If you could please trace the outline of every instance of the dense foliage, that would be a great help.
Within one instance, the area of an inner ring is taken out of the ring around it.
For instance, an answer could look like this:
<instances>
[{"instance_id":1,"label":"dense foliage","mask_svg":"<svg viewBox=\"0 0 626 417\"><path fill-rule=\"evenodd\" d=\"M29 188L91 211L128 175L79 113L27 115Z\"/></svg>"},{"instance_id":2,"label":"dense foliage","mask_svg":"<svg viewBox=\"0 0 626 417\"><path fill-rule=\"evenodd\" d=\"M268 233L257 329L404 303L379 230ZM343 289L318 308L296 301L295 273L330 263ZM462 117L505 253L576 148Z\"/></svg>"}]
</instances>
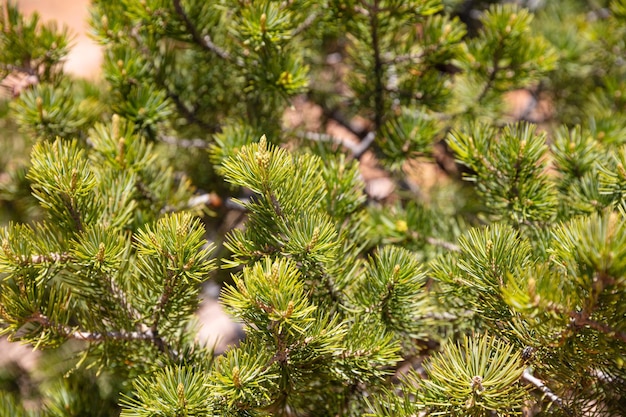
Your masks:
<instances>
[{"instance_id":1,"label":"dense foliage","mask_svg":"<svg viewBox=\"0 0 626 417\"><path fill-rule=\"evenodd\" d=\"M0 415L25 416L509 416L617 416L626 414L626 123L626 1L537 1L343 0L309 1L93 0L90 25L105 54L101 83L75 80L61 68L71 43L67 32L34 16L26 17L9 1L0 14L0 77L7 93L1 101L0 217L0 331L10 342L27 344L42 351L36 370L16 377L0 371ZM197 340L194 314L209 279L221 284L220 303L245 330L245 338L219 354ZM391 191L373 192L372 169L393 185Z\"/></svg>"}]
</instances>

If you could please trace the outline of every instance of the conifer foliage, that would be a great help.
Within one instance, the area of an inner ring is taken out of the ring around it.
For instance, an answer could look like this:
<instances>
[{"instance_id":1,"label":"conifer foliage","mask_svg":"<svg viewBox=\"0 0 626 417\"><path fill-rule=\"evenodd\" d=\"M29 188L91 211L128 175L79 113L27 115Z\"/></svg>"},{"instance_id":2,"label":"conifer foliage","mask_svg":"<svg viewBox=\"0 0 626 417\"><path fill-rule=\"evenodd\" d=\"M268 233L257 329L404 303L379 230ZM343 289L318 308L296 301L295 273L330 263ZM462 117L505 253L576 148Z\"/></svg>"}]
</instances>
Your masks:
<instances>
[{"instance_id":1,"label":"conifer foliage","mask_svg":"<svg viewBox=\"0 0 626 417\"><path fill-rule=\"evenodd\" d=\"M580 416L626 415L626 138L624 101L626 1L583 2L578 0L495 2L420 0L345 0L307 1L93 0L89 25L104 51L103 85L74 79L61 69L70 44L68 32L35 16L25 17L11 1L4 4L0 18L0 79L6 92L0 105L1 141L7 150L0 157L0 333L8 342L26 344L41 352L36 369L17 378L0 371L0 415L25 416ZM220 353L198 341L195 319L205 282L219 280L221 306L244 328L244 337ZM370 161L397 189L383 201L370 192L363 175ZM287 124L284 114L304 101L316 111L315 123ZM427 188L410 169L436 163L443 167L437 185ZM511 94L523 92L530 98L522 111L510 110ZM330 127L339 125L348 135L340 136Z\"/></svg>"}]
</instances>

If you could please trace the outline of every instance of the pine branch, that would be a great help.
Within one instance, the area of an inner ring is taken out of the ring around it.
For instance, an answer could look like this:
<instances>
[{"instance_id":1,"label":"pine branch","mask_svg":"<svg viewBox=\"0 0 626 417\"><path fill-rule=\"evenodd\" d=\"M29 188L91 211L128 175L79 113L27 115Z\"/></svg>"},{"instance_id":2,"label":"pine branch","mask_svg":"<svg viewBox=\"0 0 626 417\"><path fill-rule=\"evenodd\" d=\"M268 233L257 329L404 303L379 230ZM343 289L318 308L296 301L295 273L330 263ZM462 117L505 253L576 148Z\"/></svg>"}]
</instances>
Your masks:
<instances>
[{"instance_id":1,"label":"pine branch","mask_svg":"<svg viewBox=\"0 0 626 417\"><path fill-rule=\"evenodd\" d=\"M362 155L366 152L373 142L375 138L375 134L373 132L369 132L362 141L358 143L354 143L348 140L326 134L314 132L302 132L296 134L298 137L309 140L319 142L331 142L341 146L349 150L352 156L357 159L360 159Z\"/></svg>"},{"instance_id":2,"label":"pine branch","mask_svg":"<svg viewBox=\"0 0 626 417\"><path fill-rule=\"evenodd\" d=\"M315 21L319 15L317 14L319 13L313 13L309 15L308 15L306 19L304 20L300 26L299 26L292 32L292 36L296 36L307 30Z\"/></svg>"},{"instance_id":3,"label":"pine branch","mask_svg":"<svg viewBox=\"0 0 626 417\"><path fill-rule=\"evenodd\" d=\"M492 67L489 73L488 79L485 85L476 99L474 103L481 103L489 91L492 87L496 79L497 73L504 68L499 67L499 61L501 57L501 52L503 52L503 40L504 39L500 38L495 52L493 58L492 63Z\"/></svg>"},{"instance_id":4,"label":"pine branch","mask_svg":"<svg viewBox=\"0 0 626 417\"><path fill-rule=\"evenodd\" d=\"M108 339L125 340L149 340L155 342L158 337L150 330L144 331L112 331L104 333L83 331L74 329L74 328L56 323L51 320L46 316L38 312L27 318L26 322L37 323L46 328L54 330L64 337L77 340L86 341L103 341Z\"/></svg>"},{"instance_id":5,"label":"pine branch","mask_svg":"<svg viewBox=\"0 0 626 417\"><path fill-rule=\"evenodd\" d=\"M30 66L20 66L11 64L1 63L0 61L0 69L8 73L17 72L25 73L26 74L32 76L38 77L38 75L37 70Z\"/></svg>"},{"instance_id":6,"label":"pine branch","mask_svg":"<svg viewBox=\"0 0 626 417\"><path fill-rule=\"evenodd\" d=\"M76 203L75 198L66 194L62 194L62 199L69 213L73 223L74 223L74 227L77 232L82 232L84 229L80 211L76 207ZM73 180L76 174L73 172Z\"/></svg>"},{"instance_id":7,"label":"pine branch","mask_svg":"<svg viewBox=\"0 0 626 417\"><path fill-rule=\"evenodd\" d=\"M195 109L190 109L183 102L178 94L172 91L163 83L161 83L162 87L166 90L167 97L171 99L174 103L179 112L181 113L190 124L196 124L208 131L210 133L214 133L219 131L219 126L210 124L206 122L201 120L197 117Z\"/></svg>"},{"instance_id":8,"label":"pine branch","mask_svg":"<svg viewBox=\"0 0 626 417\"><path fill-rule=\"evenodd\" d=\"M522 379L530 383L536 387L546 395L549 399L549 400L555 404L563 410L569 415L573 415L570 409L565 405L563 400L558 396L551 391L549 387L547 387L543 381L536 377L532 375L532 371L531 368L526 368L522 375Z\"/></svg>"},{"instance_id":9,"label":"pine branch","mask_svg":"<svg viewBox=\"0 0 626 417\"><path fill-rule=\"evenodd\" d=\"M170 135L159 135L158 139L164 143L178 147L183 148L187 148L206 149L209 147L209 143L206 139L194 138L188 139L175 137Z\"/></svg>"},{"instance_id":10,"label":"pine branch","mask_svg":"<svg viewBox=\"0 0 626 417\"><path fill-rule=\"evenodd\" d=\"M348 130L352 134L358 138L362 139L370 132L366 129L359 129L355 128L349 120L336 108L331 109L324 106L323 102L321 105L323 111L323 115L326 120L331 120L337 123Z\"/></svg>"},{"instance_id":11,"label":"pine branch","mask_svg":"<svg viewBox=\"0 0 626 417\"><path fill-rule=\"evenodd\" d=\"M183 8L180 0L174 0L173 3L177 14L181 17L186 28L191 35L194 41L200 46L206 50L215 54L224 60L231 61L231 57L229 53L213 43L209 35L202 37L200 33Z\"/></svg>"},{"instance_id":12,"label":"pine branch","mask_svg":"<svg viewBox=\"0 0 626 417\"><path fill-rule=\"evenodd\" d=\"M162 352L170 351L159 334L158 328L162 315L164 309L167 304L174 289L173 276L170 272L164 286L163 292L153 310L152 323L150 330L154 337L155 343L158 349Z\"/></svg>"},{"instance_id":13,"label":"pine branch","mask_svg":"<svg viewBox=\"0 0 626 417\"><path fill-rule=\"evenodd\" d=\"M432 237L425 237L426 241L430 244L434 246L438 246L453 252L460 252L461 250L459 246L453 243L445 241L444 240Z\"/></svg>"},{"instance_id":14,"label":"pine branch","mask_svg":"<svg viewBox=\"0 0 626 417\"><path fill-rule=\"evenodd\" d=\"M379 33L379 20L378 22L379 5L378 0L374 0L373 4L370 4L365 1L361 1L364 7L368 8L369 21L371 32L371 37L373 53L374 65L375 87L374 94L375 107L374 122L377 130L382 127L384 108L384 84L383 79L384 75L383 60L380 44Z\"/></svg>"},{"instance_id":15,"label":"pine branch","mask_svg":"<svg viewBox=\"0 0 626 417\"><path fill-rule=\"evenodd\" d=\"M570 312L571 325L578 328L583 327L588 327L599 332L604 334L610 337L620 341L626 343L626 332L617 331L617 330L610 326L590 319L586 313L580 312Z\"/></svg>"},{"instance_id":16,"label":"pine branch","mask_svg":"<svg viewBox=\"0 0 626 417\"><path fill-rule=\"evenodd\" d=\"M61 263L68 262L72 260L72 256L67 253L51 253L47 254L37 254L31 255L30 260L30 264L35 265L46 263L52 263L50 262Z\"/></svg>"}]
</instances>

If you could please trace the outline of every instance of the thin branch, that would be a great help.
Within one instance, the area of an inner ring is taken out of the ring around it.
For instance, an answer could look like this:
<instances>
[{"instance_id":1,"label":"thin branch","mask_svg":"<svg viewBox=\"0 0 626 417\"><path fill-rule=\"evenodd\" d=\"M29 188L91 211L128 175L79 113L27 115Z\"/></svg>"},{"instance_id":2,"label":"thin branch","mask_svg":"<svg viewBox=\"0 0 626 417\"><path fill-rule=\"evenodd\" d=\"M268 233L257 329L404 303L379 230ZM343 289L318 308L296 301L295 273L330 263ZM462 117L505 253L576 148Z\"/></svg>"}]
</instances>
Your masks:
<instances>
[{"instance_id":1,"label":"thin branch","mask_svg":"<svg viewBox=\"0 0 626 417\"><path fill-rule=\"evenodd\" d=\"M161 83L163 87L166 91L167 96L173 101L175 105L178 110L185 118L190 124L197 124L213 133L217 132L219 130L219 126L211 125L199 119L196 115L194 111L196 109L189 109L183 102L178 94L170 90L168 86L163 83Z\"/></svg>"},{"instance_id":2,"label":"thin branch","mask_svg":"<svg viewBox=\"0 0 626 417\"><path fill-rule=\"evenodd\" d=\"M209 147L209 144L206 140L198 138L186 139L168 135L159 135L158 139L164 143L178 147L183 148L190 148L205 149Z\"/></svg>"},{"instance_id":3,"label":"thin branch","mask_svg":"<svg viewBox=\"0 0 626 417\"><path fill-rule=\"evenodd\" d=\"M330 135L321 133L307 131L305 132L296 133L296 136L305 139L318 142L331 142L344 147L349 150L354 158L360 159L374 141L375 137L375 132L370 132L364 137L362 141L358 143L354 143L350 141Z\"/></svg>"},{"instance_id":4,"label":"thin branch","mask_svg":"<svg viewBox=\"0 0 626 417\"><path fill-rule=\"evenodd\" d=\"M30 259L30 263L34 265L46 263L59 262L61 263L70 261L73 257L67 253L49 253L47 254L37 254L31 255Z\"/></svg>"},{"instance_id":5,"label":"thin branch","mask_svg":"<svg viewBox=\"0 0 626 417\"><path fill-rule=\"evenodd\" d=\"M370 131L363 139L359 144L357 150L353 154L354 158L360 159L363 155L369 148L374 142L376 136L375 132Z\"/></svg>"},{"instance_id":6,"label":"thin branch","mask_svg":"<svg viewBox=\"0 0 626 417\"><path fill-rule=\"evenodd\" d=\"M497 49L492 61L493 67L490 72L487 82L478 96L475 101L478 104L484 99L488 92L491 88L496 79L497 73L501 70L507 69L499 66L500 55L503 47L504 40L501 38Z\"/></svg>"},{"instance_id":7,"label":"thin branch","mask_svg":"<svg viewBox=\"0 0 626 417\"><path fill-rule=\"evenodd\" d=\"M167 347L163 340L159 335L158 329L165 307L169 302L171 296L174 290L174 277L170 271L165 282L163 290L160 297L153 310L152 319L152 323L150 330L154 337L155 344L161 352L167 352Z\"/></svg>"},{"instance_id":8,"label":"thin branch","mask_svg":"<svg viewBox=\"0 0 626 417\"><path fill-rule=\"evenodd\" d=\"M325 108L322 103L323 114L325 118L336 122L358 138L363 139L367 134L369 130L363 129L358 129L354 127L350 121L346 119L343 114L342 115L338 109L329 109Z\"/></svg>"},{"instance_id":9,"label":"thin branch","mask_svg":"<svg viewBox=\"0 0 626 417\"><path fill-rule=\"evenodd\" d=\"M549 400L558 406L566 412L566 413L571 414L569 408L565 405L563 400L558 396L551 391L549 387L547 387L543 381L536 377L532 375L531 367L525 369L522 375L522 379L532 384L533 385L545 394L545 396L549 398Z\"/></svg>"},{"instance_id":10,"label":"thin branch","mask_svg":"<svg viewBox=\"0 0 626 417\"><path fill-rule=\"evenodd\" d=\"M426 237L426 241L430 244L434 246L438 246L453 252L460 252L461 250L459 246L453 243L432 237Z\"/></svg>"},{"instance_id":11,"label":"thin branch","mask_svg":"<svg viewBox=\"0 0 626 417\"><path fill-rule=\"evenodd\" d=\"M67 209L75 227L76 231L81 232L84 230L84 227L81 214L79 210L77 209L76 205L76 201L74 197L64 193L65 194L61 194L62 199L66 209ZM72 181L74 181L74 175L76 174L72 173Z\"/></svg>"},{"instance_id":12,"label":"thin branch","mask_svg":"<svg viewBox=\"0 0 626 417\"><path fill-rule=\"evenodd\" d=\"M130 316L130 318L137 322L140 320L141 316L140 312L137 310L135 308L128 299L127 295L117 284L110 276L108 280L111 292L115 298L119 301L126 311Z\"/></svg>"},{"instance_id":13,"label":"thin branch","mask_svg":"<svg viewBox=\"0 0 626 417\"><path fill-rule=\"evenodd\" d=\"M383 80L384 74L383 61L379 35L378 6L378 1L375 0L373 5L364 4L371 7L369 16L369 20L371 32L371 37L374 61L375 91L374 103L375 107L374 121L375 123L376 129L380 129L382 126L384 107L384 84Z\"/></svg>"},{"instance_id":14,"label":"thin branch","mask_svg":"<svg viewBox=\"0 0 626 417\"><path fill-rule=\"evenodd\" d=\"M223 59L230 61L231 57L229 53L213 43L209 35L203 37L188 16L183 8L180 0L174 0L173 2L175 10L182 19L185 26L191 35L194 41L200 46L206 50L214 53Z\"/></svg>"},{"instance_id":15,"label":"thin branch","mask_svg":"<svg viewBox=\"0 0 626 417\"><path fill-rule=\"evenodd\" d=\"M626 332L617 331L617 330L610 326L590 319L587 315L579 312L571 312L570 317L572 321L572 325L579 327L588 327L599 332L616 339L622 342L626 343Z\"/></svg>"},{"instance_id":16,"label":"thin branch","mask_svg":"<svg viewBox=\"0 0 626 417\"><path fill-rule=\"evenodd\" d=\"M187 207L191 208L199 206L204 206L215 205L219 199L218 195L211 193L206 193L197 195L190 198L187 203Z\"/></svg>"},{"instance_id":17,"label":"thin branch","mask_svg":"<svg viewBox=\"0 0 626 417\"><path fill-rule=\"evenodd\" d=\"M314 22L318 16L318 13L313 13L307 16L307 17L300 26L295 29L292 33L292 36L296 36L308 29Z\"/></svg>"},{"instance_id":18,"label":"thin branch","mask_svg":"<svg viewBox=\"0 0 626 417\"><path fill-rule=\"evenodd\" d=\"M37 76L36 72L32 67L28 66L21 66L9 64L0 63L0 69L1 69L10 73L13 72L20 72L25 73L29 75Z\"/></svg>"},{"instance_id":19,"label":"thin branch","mask_svg":"<svg viewBox=\"0 0 626 417\"><path fill-rule=\"evenodd\" d=\"M144 332L132 331L114 331L103 333L82 331L76 330L72 327L59 324L52 321L46 316L40 313L35 313L26 320L29 322L35 322L47 328L53 329L65 337L72 339L86 341L102 341L107 339L128 340L144 340L155 341L156 336L149 330Z\"/></svg>"},{"instance_id":20,"label":"thin branch","mask_svg":"<svg viewBox=\"0 0 626 417\"><path fill-rule=\"evenodd\" d=\"M96 342L94 341L103 341L108 339L123 340L152 340L156 337L150 331L142 332L133 331L133 332L122 331L99 333L79 331L68 333L67 336L76 340Z\"/></svg>"},{"instance_id":21,"label":"thin branch","mask_svg":"<svg viewBox=\"0 0 626 417\"><path fill-rule=\"evenodd\" d=\"M359 149L359 144L351 141L327 134L320 133L307 131L305 132L298 132L294 134L300 138L316 142L331 142L335 144L343 147L347 149L354 155Z\"/></svg>"},{"instance_id":22,"label":"thin branch","mask_svg":"<svg viewBox=\"0 0 626 417\"><path fill-rule=\"evenodd\" d=\"M419 53L410 53L402 55L398 55L390 58L385 59L384 63L387 64L396 64L403 63L409 61L416 61L420 60L426 55L425 51L423 51Z\"/></svg>"}]
</instances>

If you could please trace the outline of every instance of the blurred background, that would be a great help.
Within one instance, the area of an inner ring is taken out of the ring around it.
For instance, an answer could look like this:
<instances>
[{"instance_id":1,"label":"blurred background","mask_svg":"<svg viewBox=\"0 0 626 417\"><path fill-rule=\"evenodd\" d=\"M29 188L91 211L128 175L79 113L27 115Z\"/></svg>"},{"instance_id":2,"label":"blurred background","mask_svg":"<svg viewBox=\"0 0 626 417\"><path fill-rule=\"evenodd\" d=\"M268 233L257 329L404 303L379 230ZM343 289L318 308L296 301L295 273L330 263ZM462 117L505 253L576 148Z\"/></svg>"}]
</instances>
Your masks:
<instances>
[{"instance_id":1,"label":"blurred background","mask_svg":"<svg viewBox=\"0 0 626 417\"><path fill-rule=\"evenodd\" d=\"M36 11L42 16L43 21L56 20L60 26L67 25L73 35L73 45L65 66L66 70L78 76L92 79L99 77L102 60L102 53L98 45L89 37L88 12L89 0L16 0L17 4L24 13L30 14Z\"/></svg>"}]
</instances>

